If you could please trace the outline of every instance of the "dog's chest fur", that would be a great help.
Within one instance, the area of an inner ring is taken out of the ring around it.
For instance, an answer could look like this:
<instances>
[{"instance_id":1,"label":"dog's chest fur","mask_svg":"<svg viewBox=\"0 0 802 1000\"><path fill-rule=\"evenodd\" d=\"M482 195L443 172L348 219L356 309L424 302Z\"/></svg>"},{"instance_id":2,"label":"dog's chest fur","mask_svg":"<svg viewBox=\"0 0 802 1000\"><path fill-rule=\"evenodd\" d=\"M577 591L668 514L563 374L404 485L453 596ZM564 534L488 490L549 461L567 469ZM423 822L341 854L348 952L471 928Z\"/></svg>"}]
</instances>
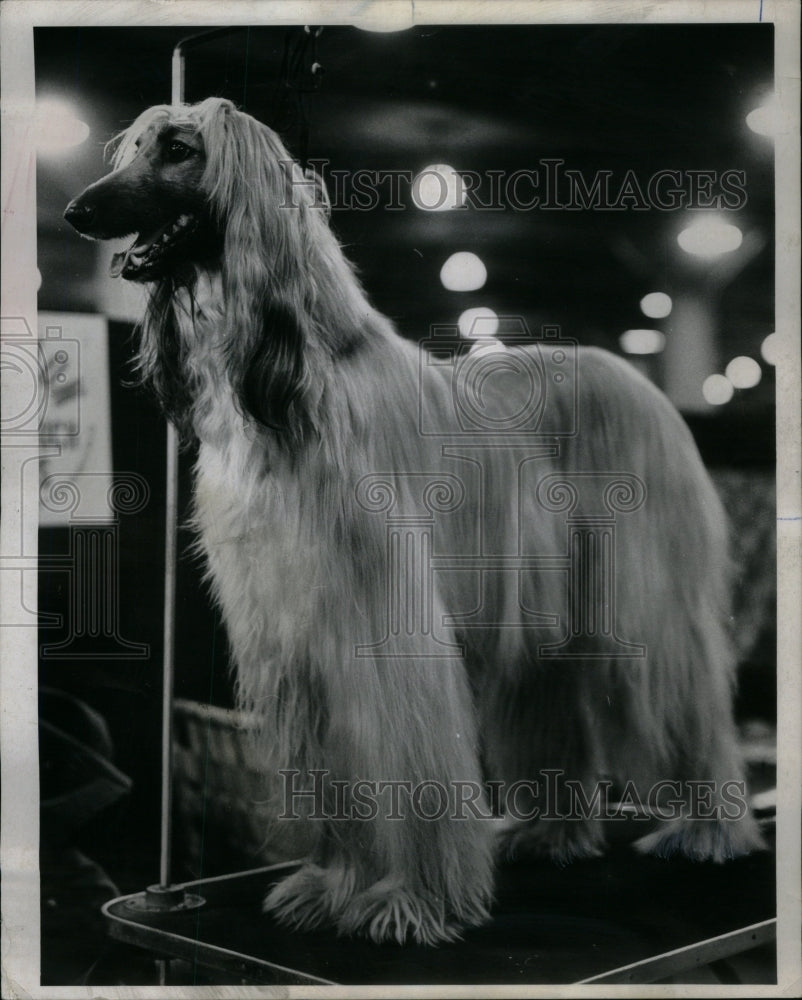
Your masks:
<instances>
[{"instance_id":1,"label":"dog's chest fur","mask_svg":"<svg viewBox=\"0 0 802 1000\"><path fill-rule=\"evenodd\" d=\"M242 662L270 647L274 656L285 656L298 640L300 623L313 617L313 596L320 582L315 533L303 512L308 509L300 495L298 479L279 450L270 450L270 439L245 419L236 406L223 355L224 330L223 294L219 274L202 273L199 278L191 305L187 299L177 304L176 314L194 397L194 427L200 443L195 472L193 519L238 661Z\"/></svg>"}]
</instances>

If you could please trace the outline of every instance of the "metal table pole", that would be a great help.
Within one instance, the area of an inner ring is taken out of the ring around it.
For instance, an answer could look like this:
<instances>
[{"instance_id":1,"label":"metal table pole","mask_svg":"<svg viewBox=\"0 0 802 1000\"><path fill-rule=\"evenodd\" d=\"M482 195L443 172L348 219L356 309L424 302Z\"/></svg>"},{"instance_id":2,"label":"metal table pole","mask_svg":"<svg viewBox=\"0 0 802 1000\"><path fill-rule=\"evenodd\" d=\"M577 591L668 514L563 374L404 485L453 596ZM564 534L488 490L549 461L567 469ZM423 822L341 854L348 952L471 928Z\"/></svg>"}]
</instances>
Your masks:
<instances>
[{"instance_id":1,"label":"metal table pole","mask_svg":"<svg viewBox=\"0 0 802 1000\"><path fill-rule=\"evenodd\" d=\"M159 889L166 890L171 887L171 862L173 755L172 720L175 662L175 635L177 556L178 478L178 457L179 445L177 428L168 421L166 433L165 566L163 624L163 657L161 787L160 873ZM181 42L174 49L172 60L172 81L171 104L183 104L184 92L184 69L185 59Z\"/></svg>"},{"instance_id":2,"label":"metal table pole","mask_svg":"<svg viewBox=\"0 0 802 1000\"><path fill-rule=\"evenodd\" d=\"M179 446L178 433L174 423L168 422L166 436L165 567L163 638L161 798L160 882L148 890L153 905L173 906L182 904L183 892L172 887L171 857L173 780L173 746L172 727L175 657L176 581L177 571L178 460ZM243 29L230 27L201 32L181 40L174 48L172 60L171 104L184 104L185 88L185 50L201 40Z\"/></svg>"}]
</instances>

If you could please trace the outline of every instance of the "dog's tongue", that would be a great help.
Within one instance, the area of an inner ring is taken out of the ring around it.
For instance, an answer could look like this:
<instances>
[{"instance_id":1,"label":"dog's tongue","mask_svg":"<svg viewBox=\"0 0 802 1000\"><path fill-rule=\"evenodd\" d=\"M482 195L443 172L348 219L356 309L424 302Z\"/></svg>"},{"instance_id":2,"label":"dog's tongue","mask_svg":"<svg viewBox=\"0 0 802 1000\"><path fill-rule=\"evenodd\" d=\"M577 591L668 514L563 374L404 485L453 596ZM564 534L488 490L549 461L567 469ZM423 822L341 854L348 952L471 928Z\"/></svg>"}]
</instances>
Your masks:
<instances>
[{"instance_id":1,"label":"dog's tongue","mask_svg":"<svg viewBox=\"0 0 802 1000\"><path fill-rule=\"evenodd\" d=\"M109 271L110 276L113 278L119 277L121 275L130 254L130 249L122 252L118 252L113 255L110 266Z\"/></svg>"},{"instance_id":2,"label":"dog's tongue","mask_svg":"<svg viewBox=\"0 0 802 1000\"><path fill-rule=\"evenodd\" d=\"M143 238L139 234L131 245L125 250L114 254L112 258L109 270L110 276L114 278L119 277L129 263L138 268L142 263L145 255L152 243L152 237L147 237Z\"/></svg>"},{"instance_id":3,"label":"dog's tongue","mask_svg":"<svg viewBox=\"0 0 802 1000\"><path fill-rule=\"evenodd\" d=\"M141 266L143 255L147 249L147 245L139 246L138 241L125 250L114 254L112 258L109 270L110 276L114 278L119 277L130 262L136 267Z\"/></svg>"}]
</instances>

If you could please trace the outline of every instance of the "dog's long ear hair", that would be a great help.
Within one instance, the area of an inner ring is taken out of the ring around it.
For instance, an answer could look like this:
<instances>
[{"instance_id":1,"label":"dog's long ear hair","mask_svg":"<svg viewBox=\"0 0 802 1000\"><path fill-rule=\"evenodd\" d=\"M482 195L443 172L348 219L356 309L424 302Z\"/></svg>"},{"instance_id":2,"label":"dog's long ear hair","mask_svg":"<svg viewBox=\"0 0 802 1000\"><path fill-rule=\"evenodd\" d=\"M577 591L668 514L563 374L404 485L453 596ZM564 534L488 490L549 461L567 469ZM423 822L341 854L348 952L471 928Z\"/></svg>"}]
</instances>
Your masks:
<instances>
[{"instance_id":1,"label":"dog's long ear hair","mask_svg":"<svg viewBox=\"0 0 802 1000\"><path fill-rule=\"evenodd\" d=\"M116 168L131 159L137 135L162 116L178 123L191 122L204 143L206 164L202 185L207 195L211 220L223 235L222 270L225 301L224 363L240 410L278 432L288 442L297 442L314 429L318 384L311 371L353 344L370 308L328 225L326 203L319 185L304 175L274 132L221 98L210 98L196 105L173 108L162 106L148 110L122 136L113 162ZM172 281L164 281L152 289L139 356L144 378L151 384L171 418L186 426L191 393L181 372L183 348L177 340L171 308Z\"/></svg>"}]
</instances>

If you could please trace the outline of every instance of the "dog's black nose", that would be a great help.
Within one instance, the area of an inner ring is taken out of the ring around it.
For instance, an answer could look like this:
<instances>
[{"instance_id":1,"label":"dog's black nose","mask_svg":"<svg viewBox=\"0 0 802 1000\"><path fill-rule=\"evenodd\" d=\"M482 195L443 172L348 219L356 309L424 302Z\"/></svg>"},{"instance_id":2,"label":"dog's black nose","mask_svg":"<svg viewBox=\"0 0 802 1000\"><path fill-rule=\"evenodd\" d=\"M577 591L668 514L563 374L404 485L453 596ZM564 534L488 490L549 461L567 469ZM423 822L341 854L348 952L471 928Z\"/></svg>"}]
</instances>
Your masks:
<instances>
[{"instance_id":1,"label":"dog's black nose","mask_svg":"<svg viewBox=\"0 0 802 1000\"><path fill-rule=\"evenodd\" d=\"M64 213L64 217L74 228L80 232L85 232L92 222L95 215L95 210L93 206L85 204L81 204L78 198L69 204Z\"/></svg>"}]
</instances>

